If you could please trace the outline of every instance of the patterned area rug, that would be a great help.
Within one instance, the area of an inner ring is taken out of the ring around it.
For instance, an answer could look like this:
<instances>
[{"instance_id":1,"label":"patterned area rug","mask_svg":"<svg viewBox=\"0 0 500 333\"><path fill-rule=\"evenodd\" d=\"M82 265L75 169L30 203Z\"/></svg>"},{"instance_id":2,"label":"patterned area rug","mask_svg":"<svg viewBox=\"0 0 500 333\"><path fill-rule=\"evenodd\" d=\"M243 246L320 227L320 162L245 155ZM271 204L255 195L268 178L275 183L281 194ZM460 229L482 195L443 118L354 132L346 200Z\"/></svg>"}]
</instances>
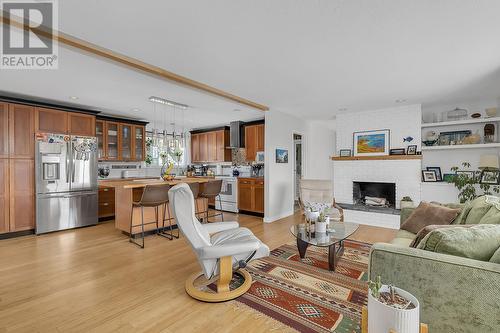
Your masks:
<instances>
[{"instance_id":1,"label":"patterned area rug","mask_svg":"<svg viewBox=\"0 0 500 333\"><path fill-rule=\"evenodd\" d=\"M360 332L361 307L367 304L367 273L370 245L352 241L345 241L345 251L338 264L335 272L328 271L328 265L327 248L322 248L311 246L307 249L306 257L301 261L295 244L286 244L272 251L270 257L252 261L247 268L253 279L253 284L247 293L235 300L300 332L326 332L347 333Z\"/></svg>"}]
</instances>

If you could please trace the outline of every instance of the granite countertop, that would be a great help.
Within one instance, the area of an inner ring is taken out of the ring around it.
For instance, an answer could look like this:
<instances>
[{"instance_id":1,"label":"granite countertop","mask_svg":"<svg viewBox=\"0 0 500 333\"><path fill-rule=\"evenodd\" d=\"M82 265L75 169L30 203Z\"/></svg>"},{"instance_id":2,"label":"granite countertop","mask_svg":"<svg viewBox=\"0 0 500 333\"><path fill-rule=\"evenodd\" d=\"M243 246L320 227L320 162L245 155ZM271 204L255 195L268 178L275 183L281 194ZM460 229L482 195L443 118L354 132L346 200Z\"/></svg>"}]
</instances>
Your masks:
<instances>
[{"instance_id":1,"label":"granite countertop","mask_svg":"<svg viewBox=\"0 0 500 333\"><path fill-rule=\"evenodd\" d=\"M156 178L150 179L140 178L138 179L119 179L113 180L99 181L99 184L103 186L114 187L122 187L126 189L135 188L139 188L144 187L147 185L151 185L168 184L172 186L176 185L180 183L193 183L195 182L200 183L204 183L208 182L213 179L207 178L178 178L171 181L164 181L160 179Z\"/></svg>"}]
</instances>

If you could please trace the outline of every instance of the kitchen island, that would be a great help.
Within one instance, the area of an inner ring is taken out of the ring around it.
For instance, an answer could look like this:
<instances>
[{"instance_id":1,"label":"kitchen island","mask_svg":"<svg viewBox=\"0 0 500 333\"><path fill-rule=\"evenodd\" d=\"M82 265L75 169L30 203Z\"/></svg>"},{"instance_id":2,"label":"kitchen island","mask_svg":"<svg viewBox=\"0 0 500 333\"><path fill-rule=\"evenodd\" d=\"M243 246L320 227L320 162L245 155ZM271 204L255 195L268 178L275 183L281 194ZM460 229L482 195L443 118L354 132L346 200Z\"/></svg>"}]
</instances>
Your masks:
<instances>
[{"instance_id":1,"label":"kitchen island","mask_svg":"<svg viewBox=\"0 0 500 333\"><path fill-rule=\"evenodd\" d=\"M153 185L168 184L172 186L182 183L195 183L204 184L214 179L207 178L181 178L170 181L164 181L160 179L141 179L127 180L121 179L111 180L100 180L98 185L108 187L113 187L115 192L115 227L120 230L128 234L130 230L130 224L132 220L132 214L133 212L133 225L139 225L141 220L141 215L140 208L136 206L132 212L132 203L139 200L146 185ZM206 211L208 204L207 199L198 197L195 201L196 212ZM150 222L155 220L155 212L154 208L144 207L144 214L145 222ZM144 229L147 231L156 229L155 224L147 224ZM159 209L159 225L162 226L163 213L163 209ZM133 230L133 233L139 232L141 228L134 228L138 231ZM164 225L169 225L168 220ZM175 219L171 223L175 225ZM169 218L168 212L166 218Z\"/></svg>"}]
</instances>

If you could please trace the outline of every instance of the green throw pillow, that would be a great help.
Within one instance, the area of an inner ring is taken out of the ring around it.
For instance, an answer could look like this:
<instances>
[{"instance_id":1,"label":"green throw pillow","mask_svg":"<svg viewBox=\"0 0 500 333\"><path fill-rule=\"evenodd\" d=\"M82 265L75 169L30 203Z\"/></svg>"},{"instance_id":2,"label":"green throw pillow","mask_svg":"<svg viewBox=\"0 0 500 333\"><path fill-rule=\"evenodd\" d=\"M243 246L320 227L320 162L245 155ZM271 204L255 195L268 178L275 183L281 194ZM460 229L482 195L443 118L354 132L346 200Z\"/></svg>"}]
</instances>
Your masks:
<instances>
[{"instance_id":1,"label":"green throw pillow","mask_svg":"<svg viewBox=\"0 0 500 333\"><path fill-rule=\"evenodd\" d=\"M495 263L500 264L500 246L490 259L489 261L493 263Z\"/></svg>"},{"instance_id":2,"label":"green throw pillow","mask_svg":"<svg viewBox=\"0 0 500 333\"><path fill-rule=\"evenodd\" d=\"M476 225L468 228L460 227L459 226L445 229L437 229L428 234L418 245L417 248L439 253L447 254L484 261L489 261L495 252L500 246L500 225Z\"/></svg>"}]
</instances>

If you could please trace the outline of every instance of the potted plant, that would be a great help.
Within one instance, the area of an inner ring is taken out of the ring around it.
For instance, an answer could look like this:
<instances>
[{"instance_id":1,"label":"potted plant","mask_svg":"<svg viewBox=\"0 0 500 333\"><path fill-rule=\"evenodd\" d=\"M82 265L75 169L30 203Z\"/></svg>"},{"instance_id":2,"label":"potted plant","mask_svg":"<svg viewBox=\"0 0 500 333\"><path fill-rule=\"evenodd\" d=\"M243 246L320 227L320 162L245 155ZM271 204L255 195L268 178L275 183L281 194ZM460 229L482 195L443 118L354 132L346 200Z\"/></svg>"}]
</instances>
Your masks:
<instances>
[{"instance_id":1,"label":"potted plant","mask_svg":"<svg viewBox=\"0 0 500 333\"><path fill-rule=\"evenodd\" d=\"M368 332L388 332L392 330L397 332L414 333L419 333L420 320L419 317L419 301L412 295L406 291L396 287L382 284L380 276L378 276L375 282L369 281L368 304Z\"/></svg>"},{"instance_id":2,"label":"potted plant","mask_svg":"<svg viewBox=\"0 0 500 333\"><path fill-rule=\"evenodd\" d=\"M453 167L450 169L456 173L448 182L451 183L457 188L459 192L458 197L461 203L465 203L469 201L473 200L479 196L477 192L477 188L481 189L484 195L490 195L494 193L498 195L500 192L500 186L483 183L480 182L481 176L481 171L477 170L470 170L471 164L468 162L463 162L462 167L466 169L466 172L456 172L463 170L459 170L459 167Z\"/></svg>"},{"instance_id":3,"label":"potted plant","mask_svg":"<svg viewBox=\"0 0 500 333\"><path fill-rule=\"evenodd\" d=\"M414 206L414 204L410 196L405 196L401 199L400 206L401 209L406 208L413 208Z\"/></svg>"},{"instance_id":4,"label":"potted plant","mask_svg":"<svg viewBox=\"0 0 500 333\"><path fill-rule=\"evenodd\" d=\"M326 211L326 209L325 209L321 211L315 224L315 231L319 233L326 233L329 222L329 216L327 216Z\"/></svg>"}]
</instances>

